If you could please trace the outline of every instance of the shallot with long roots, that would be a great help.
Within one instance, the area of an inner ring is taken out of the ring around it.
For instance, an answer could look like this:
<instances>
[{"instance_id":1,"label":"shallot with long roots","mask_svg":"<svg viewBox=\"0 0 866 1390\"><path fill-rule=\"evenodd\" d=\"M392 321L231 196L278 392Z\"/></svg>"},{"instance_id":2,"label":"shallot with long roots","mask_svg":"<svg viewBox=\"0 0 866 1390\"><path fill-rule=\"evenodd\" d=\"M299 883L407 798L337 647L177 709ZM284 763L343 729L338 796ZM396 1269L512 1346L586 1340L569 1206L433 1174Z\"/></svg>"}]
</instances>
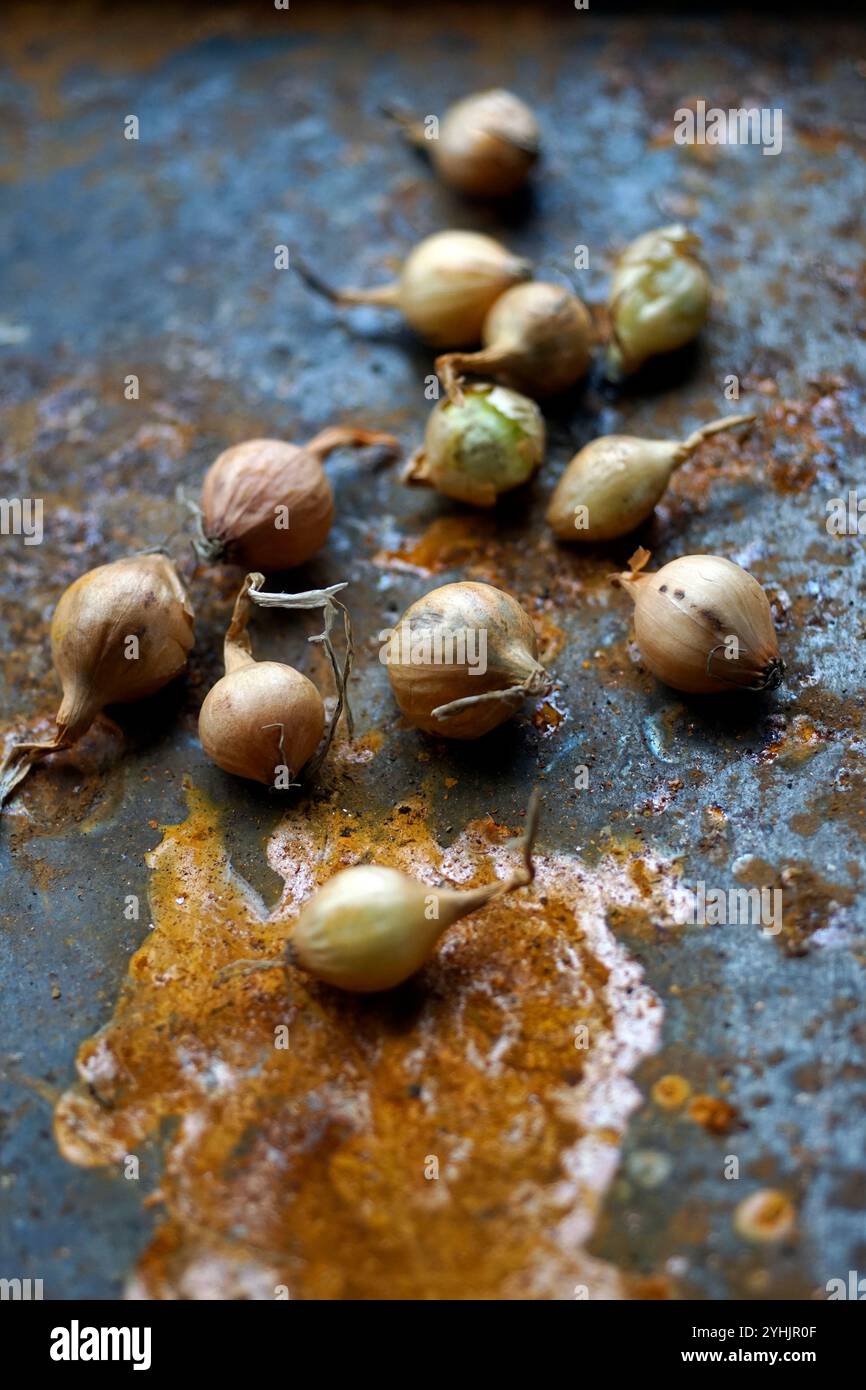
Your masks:
<instances>
[{"instance_id":1,"label":"shallot with long roots","mask_svg":"<svg viewBox=\"0 0 866 1390\"><path fill-rule=\"evenodd\" d=\"M343 582L326 589L294 594L263 592L264 575L248 573L239 592L224 643L225 674L207 694L199 715L199 737L206 755L224 771L281 790L298 784L293 780L302 770L308 780L314 775L329 750L339 718L345 708L351 734L351 716L346 695L353 655L351 628L348 612L334 596L347 586ZM325 620L324 632L308 640L324 644L337 687L337 702L326 732L323 699L312 681L292 667L280 662L255 660L247 628L254 606L300 609L324 608ZM342 613L346 643L344 662L340 668L331 640L333 620Z\"/></svg>"}]
</instances>

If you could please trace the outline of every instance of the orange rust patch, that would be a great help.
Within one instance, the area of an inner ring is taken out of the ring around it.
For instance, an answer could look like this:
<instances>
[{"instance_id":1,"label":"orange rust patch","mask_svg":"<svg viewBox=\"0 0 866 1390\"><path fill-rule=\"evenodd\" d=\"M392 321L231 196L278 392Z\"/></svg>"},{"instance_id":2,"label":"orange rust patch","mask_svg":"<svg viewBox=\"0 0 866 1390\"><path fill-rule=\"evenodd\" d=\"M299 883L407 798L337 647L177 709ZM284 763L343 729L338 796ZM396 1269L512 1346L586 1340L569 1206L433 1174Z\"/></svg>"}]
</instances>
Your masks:
<instances>
[{"instance_id":1,"label":"orange rust patch","mask_svg":"<svg viewBox=\"0 0 866 1390\"><path fill-rule=\"evenodd\" d=\"M739 1113L736 1107L720 1098L705 1094L701 1094L694 1097L690 1103L688 1112L691 1119L713 1134L722 1135L729 1133L735 1126L739 1118Z\"/></svg>"},{"instance_id":2,"label":"orange rust patch","mask_svg":"<svg viewBox=\"0 0 866 1390\"><path fill-rule=\"evenodd\" d=\"M652 1097L655 1103L664 1109L670 1110L678 1109L682 1107L691 1094L691 1086L687 1079L677 1074L667 1074L658 1079L652 1089Z\"/></svg>"},{"instance_id":3,"label":"orange rust patch","mask_svg":"<svg viewBox=\"0 0 866 1390\"><path fill-rule=\"evenodd\" d=\"M819 727L806 715L798 714L792 718L790 724L777 731L776 735L764 747L758 756L759 761L765 764L777 762L784 767L796 767L808 761L827 744L828 733Z\"/></svg>"},{"instance_id":4,"label":"orange rust patch","mask_svg":"<svg viewBox=\"0 0 866 1390\"><path fill-rule=\"evenodd\" d=\"M554 695L540 703L533 713L532 718L535 727L549 733L555 731L568 716L567 709L559 705Z\"/></svg>"},{"instance_id":5,"label":"orange rust patch","mask_svg":"<svg viewBox=\"0 0 866 1390\"><path fill-rule=\"evenodd\" d=\"M815 933L831 926L854 903L856 895L851 888L824 880L807 862L789 861L778 869L759 857L748 857L734 870L734 877L740 882L755 888L781 891L782 927L772 938L789 956L803 955L809 948L810 941Z\"/></svg>"},{"instance_id":6,"label":"orange rust patch","mask_svg":"<svg viewBox=\"0 0 866 1390\"><path fill-rule=\"evenodd\" d=\"M605 926L603 906L609 893L635 893L618 864L592 873L554 856L540 858L535 888L496 903L451 929L426 971L405 987L379 999L339 995L290 968L214 981L219 968L238 958L279 958L299 904L338 868L375 857L426 880L466 885L504 874L513 860L509 829L489 820L470 827L448 851L431 840L420 804L403 801L382 826L322 804L285 819L270 841L269 860L286 882L280 902L270 914L228 863L215 809L192 791L189 816L150 854L153 930L139 949L109 1025L80 1047L79 1081L56 1106L55 1131L63 1155L84 1167L119 1163L171 1120L159 1193L166 1215L134 1278L132 1291L143 1297L271 1297L281 1284L295 1297L570 1297L575 1283L587 1283L593 1297L626 1297L616 1271L584 1253L604 1191L616 1170L621 1133L639 1097L628 1074L657 1045L661 1011L639 971Z\"/></svg>"},{"instance_id":7,"label":"orange rust patch","mask_svg":"<svg viewBox=\"0 0 866 1390\"><path fill-rule=\"evenodd\" d=\"M496 524L493 518L482 515L456 515L436 518L421 536L404 540L397 550L381 551L374 557L374 563L386 567L407 569L427 574L432 574L460 566L470 558L479 559L488 543L496 543Z\"/></svg>"}]
</instances>

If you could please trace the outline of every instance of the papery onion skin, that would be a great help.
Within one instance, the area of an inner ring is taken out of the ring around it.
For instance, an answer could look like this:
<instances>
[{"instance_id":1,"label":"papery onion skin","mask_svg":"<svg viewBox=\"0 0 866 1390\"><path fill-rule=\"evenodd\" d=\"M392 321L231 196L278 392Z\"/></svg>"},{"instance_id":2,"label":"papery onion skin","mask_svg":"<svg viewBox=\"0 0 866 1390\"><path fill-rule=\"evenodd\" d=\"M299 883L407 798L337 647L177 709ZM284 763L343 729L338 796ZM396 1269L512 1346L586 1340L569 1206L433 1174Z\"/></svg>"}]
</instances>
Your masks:
<instances>
[{"instance_id":1,"label":"papery onion skin","mask_svg":"<svg viewBox=\"0 0 866 1390\"><path fill-rule=\"evenodd\" d=\"M318 456L307 449L276 439L254 439L238 444L220 454L205 476L202 497L203 524L207 536L218 542L227 558L249 569L270 572L297 567L321 550L330 532L334 514L333 492ZM276 525L276 506L289 508L289 526L278 530Z\"/></svg>"},{"instance_id":2,"label":"papery onion skin","mask_svg":"<svg viewBox=\"0 0 866 1390\"><path fill-rule=\"evenodd\" d=\"M471 196L495 198L511 196L521 187L538 158L541 136L536 119L527 104L505 89L492 89L466 97L449 108L441 121L438 139L428 141L433 165L443 180L459 191Z\"/></svg>"},{"instance_id":3,"label":"papery onion skin","mask_svg":"<svg viewBox=\"0 0 866 1390\"><path fill-rule=\"evenodd\" d=\"M320 692L306 676L286 664L254 660L248 625L253 609L253 592L260 591L265 577L260 573L247 574L238 594L224 642L225 674L207 694L199 715L199 739L206 754L222 770L275 788L279 771L286 768L293 777L309 762L322 739L326 714Z\"/></svg>"},{"instance_id":4,"label":"papery onion skin","mask_svg":"<svg viewBox=\"0 0 866 1390\"><path fill-rule=\"evenodd\" d=\"M199 719L199 738L207 757L225 772L267 785L275 785L278 768L285 767L294 775L312 758L324 733L325 713L322 699L315 685L303 674L285 664L269 661L257 661L224 675L209 692L201 708Z\"/></svg>"},{"instance_id":5,"label":"papery onion skin","mask_svg":"<svg viewBox=\"0 0 866 1390\"><path fill-rule=\"evenodd\" d=\"M454 353L438 358L435 367L453 396L451 383L459 373L468 372L497 380L506 386L536 398L557 394L571 387L586 374L590 363L594 330L590 314L580 299L562 286L551 282L531 281L506 290L495 302L485 318L482 330L483 349L475 353Z\"/></svg>"},{"instance_id":6,"label":"papery onion skin","mask_svg":"<svg viewBox=\"0 0 866 1390\"><path fill-rule=\"evenodd\" d=\"M441 349L473 346L479 341L486 314L499 295L513 285L531 278L530 262L515 255L491 237L472 231L450 230L432 234L415 247L406 260L397 281L372 288L333 288L295 256L295 269L308 286L337 305L371 305L398 309L415 332L430 344Z\"/></svg>"},{"instance_id":7,"label":"papery onion skin","mask_svg":"<svg viewBox=\"0 0 866 1390\"><path fill-rule=\"evenodd\" d=\"M461 740L480 737L517 713L527 694L548 692L551 680L538 660L538 639L530 617L513 596L488 584L465 581L438 587L408 607L394 630L401 639L396 659L387 662L390 683L399 708L409 723L427 733ZM481 653L480 634L484 633L486 672L473 674L470 661L411 661L412 646L407 649L401 637L407 631L419 654L440 650L444 656L461 654L455 640L462 634L467 647L475 634L474 659ZM433 711L454 701L513 688L527 682L527 691L479 703L443 719Z\"/></svg>"},{"instance_id":8,"label":"papery onion skin","mask_svg":"<svg viewBox=\"0 0 866 1390\"><path fill-rule=\"evenodd\" d=\"M442 933L460 913L447 911L457 893L438 893L393 868L362 864L342 871L326 883L303 908L291 935L288 957L321 981L349 992L372 993L396 987L424 965ZM427 900L434 895L443 900L437 917L424 914Z\"/></svg>"},{"instance_id":9,"label":"papery onion skin","mask_svg":"<svg viewBox=\"0 0 866 1390\"><path fill-rule=\"evenodd\" d=\"M646 519L665 491L672 471L672 458L677 446L661 441L650 441L628 436L604 436L589 443L572 459L558 483L547 510L546 519L559 539L592 543L615 538L628 533ZM587 507L587 526L576 527L577 507Z\"/></svg>"},{"instance_id":10,"label":"papery onion skin","mask_svg":"<svg viewBox=\"0 0 866 1390\"><path fill-rule=\"evenodd\" d=\"M321 550L329 534L334 516L333 492L321 461L337 447L383 446L396 453L400 447L392 435L338 426L325 429L304 447L269 438L247 440L221 453L206 474L202 492L202 527L205 537L204 558L229 560L251 570L273 572L299 567Z\"/></svg>"},{"instance_id":11,"label":"papery onion skin","mask_svg":"<svg viewBox=\"0 0 866 1390\"><path fill-rule=\"evenodd\" d=\"M676 350L696 337L708 317L711 294L709 277L697 257L701 239L679 223L641 235L629 245L618 260L612 277L608 301L613 335L608 354L609 371L615 376L633 373L651 357Z\"/></svg>"},{"instance_id":12,"label":"papery onion skin","mask_svg":"<svg viewBox=\"0 0 866 1390\"><path fill-rule=\"evenodd\" d=\"M730 692L735 689L765 690L778 686L784 672L769 602L759 582L743 568L722 557L707 555L680 556L652 574L638 571L616 577L635 602L635 635L644 663L661 680L681 692L698 694ZM725 656L726 640L737 638L737 658Z\"/></svg>"},{"instance_id":13,"label":"papery onion skin","mask_svg":"<svg viewBox=\"0 0 866 1390\"><path fill-rule=\"evenodd\" d=\"M475 506L492 507L500 495L526 483L542 464L545 447L545 424L536 402L507 388L479 382L467 387L459 402L444 398L434 408L428 418L423 448L415 453L403 478L406 482L433 487L444 495Z\"/></svg>"},{"instance_id":14,"label":"papery onion skin","mask_svg":"<svg viewBox=\"0 0 866 1390\"><path fill-rule=\"evenodd\" d=\"M408 257L400 275L398 301L402 313L415 332L433 346L461 347L479 342L486 315L497 298L511 286L529 278L531 268L525 259L515 256L497 241L481 233L455 230L434 234L420 243Z\"/></svg>"},{"instance_id":15,"label":"papery onion skin","mask_svg":"<svg viewBox=\"0 0 866 1390\"><path fill-rule=\"evenodd\" d=\"M184 670L193 641L193 611L173 563L162 553L131 556L93 569L72 583L59 599L51 624L52 658L63 689L63 699L56 718L58 743L64 747L75 742L90 726L100 711L110 704L134 702L157 692ZM138 657L127 656L129 638L136 638Z\"/></svg>"},{"instance_id":16,"label":"papery onion skin","mask_svg":"<svg viewBox=\"0 0 866 1390\"><path fill-rule=\"evenodd\" d=\"M530 884L535 874L532 853L538 822L539 797L536 790L530 799L521 843L523 864L508 878L463 891L425 885L390 867L361 865L342 870L312 896L302 909L286 948L286 965L300 967L324 983L352 992L369 993L394 988L423 967L447 927L499 897ZM241 963L241 968L262 969L260 962ZM278 963L265 962L265 969Z\"/></svg>"},{"instance_id":17,"label":"papery onion skin","mask_svg":"<svg viewBox=\"0 0 866 1390\"><path fill-rule=\"evenodd\" d=\"M646 520L667 489L673 473L709 437L754 421L754 414L739 414L712 421L699 428L682 441L657 441L622 435L603 436L590 442L574 456L557 484L548 507L546 519L560 540L593 543L617 538L630 532Z\"/></svg>"},{"instance_id":18,"label":"papery onion skin","mask_svg":"<svg viewBox=\"0 0 866 1390\"><path fill-rule=\"evenodd\" d=\"M539 794L536 788L530 797L521 841L522 864L507 878L462 891L424 884L393 868L370 864L353 866L336 874L306 902L295 924L282 959L235 960L218 973L220 983L238 973L243 975L278 968L287 972L299 968L329 986L356 993L375 993L398 986L426 964L445 928L499 897L531 884L536 874L532 854L539 820Z\"/></svg>"}]
</instances>

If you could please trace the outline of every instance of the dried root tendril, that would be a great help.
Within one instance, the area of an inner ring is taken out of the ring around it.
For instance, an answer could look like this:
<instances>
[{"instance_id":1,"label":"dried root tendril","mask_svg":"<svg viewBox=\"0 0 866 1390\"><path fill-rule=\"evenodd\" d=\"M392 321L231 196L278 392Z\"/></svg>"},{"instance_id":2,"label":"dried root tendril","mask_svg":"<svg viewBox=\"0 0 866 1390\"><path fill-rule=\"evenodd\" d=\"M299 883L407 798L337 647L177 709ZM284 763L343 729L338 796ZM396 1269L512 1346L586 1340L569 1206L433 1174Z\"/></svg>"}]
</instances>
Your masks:
<instances>
[{"instance_id":1,"label":"dried root tendril","mask_svg":"<svg viewBox=\"0 0 866 1390\"><path fill-rule=\"evenodd\" d=\"M489 701L522 699L531 696L548 694L552 687L552 679L544 669L539 667L523 681L513 686L462 698L434 708L432 713L437 719L446 720L472 707Z\"/></svg>"},{"instance_id":2,"label":"dried root tendril","mask_svg":"<svg viewBox=\"0 0 866 1390\"><path fill-rule=\"evenodd\" d=\"M388 307L396 307L399 297L399 284L393 283L366 289L337 289L325 281L295 253L292 258L293 267L305 284L314 292L336 305L378 305Z\"/></svg>"},{"instance_id":3,"label":"dried root tendril","mask_svg":"<svg viewBox=\"0 0 866 1390\"><path fill-rule=\"evenodd\" d=\"M183 487L177 487L176 498L179 503L188 510L192 518L194 533L192 539L193 551L204 564L216 564L225 558L225 544L220 538L207 536L204 524L204 513L199 505L186 491Z\"/></svg>"},{"instance_id":4,"label":"dried root tendril","mask_svg":"<svg viewBox=\"0 0 866 1390\"><path fill-rule=\"evenodd\" d=\"M280 736L278 742L278 751L284 766L286 766L285 757L285 724L282 722L275 722L265 725L261 725L262 729L278 728L280 731ZM287 785L286 790L300 787L302 783L291 781L295 771L289 767L289 781Z\"/></svg>"},{"instance_id":5,"label":"dried root tendril","mask_svg":"<svg viewBox=\"0 0 866 1390\"><path fill-rule=\"evenodd\" d=\"M523 866L503 887L501 891L506 892L518 887L527 886L533 882L535 877L535 867L533 859L533 851L538 829L540 809L540 790L536 786L531 794L526 813L526 822L523 834L511 843L522 850Z\"/></svg>"},{"instance_id":6,"label":"dried root tendril","mask_svg":"<svg viewBox=\"0 0 866 1390\"><path fill-rule=\"evenodd\" d=\"M708 675L727 682L738 689L750 692L759 693L778 688L783 679L786 668L785 663L780 657L770 661L763 671L763 679L751 685L744 685L733 679L722 669L710 669L712 660L716 652L726 650L726 643L719 643L714 646L708 654L705 668Z\"/></svg>"},{"instance_id":7,"label":"dried root tendril","mask_svg":"<svg viewBox=\"0 0 866 1390\"><path fill-rule=\"evenodd\" d=\"M0 808L4 805L16 788L25 778L33 766L41 757L50 752L58 751L64 746L61 741L42 744L20 743L13 745L0 767Z\"/></svg>"},{"instance_id":8,"label":"dried root tendril","mask_svg":"<svg viewBox=\"0 0 866 1390\"><path fill-rule=\"evenodd\" d=\"M675 454L675 462L677 466L689 458L706 439L714 435L731 429L741 425L747 425L753 423L757 417L753 412L748 414L732 415L715 420L697 429L680 444Z\"/></svg>"},{"instance_id":9,"label":"dried root tendril","mask_svg":"<svg viewBox=\"0 0 866 1390\"><path fill-rule=\"evenodd\" d=\"M334 596L348 586L343 582L323 589L291 594L264 592L261 588L265 578L260 574L248 576L246 593L251 601L258 606L308 610L319 608L324 609L324 628L322 632L308 638L309 643L321 643L327 654L337 690L337 701L320 749L303 770L306 780L315 775L330 750L339 719L345 710L347 730L350 738L354 736L354 722L347 694L353 665L354 651L352 626L348 609ZM344 660L340 665L331 636L338 615L342 615L345 650ZM232 631L236 624L234 617L226 639L237 644L239 636L248 647L249 642L243 621L243 632Z\"/></svg>"},{"instance_id":10,"label":"dried root tendril","mask_svg":"<svg viewBox=\"0 0 866 1390\"><path fill-rule=\"evenodd\" d=\"M400 127L401 132L407 141L419 148L423 148L427 141L424 125L414 117L404 108L389 104L380 104L379 111L386 119L390 120Z\"/></svg>"}]
</instances>

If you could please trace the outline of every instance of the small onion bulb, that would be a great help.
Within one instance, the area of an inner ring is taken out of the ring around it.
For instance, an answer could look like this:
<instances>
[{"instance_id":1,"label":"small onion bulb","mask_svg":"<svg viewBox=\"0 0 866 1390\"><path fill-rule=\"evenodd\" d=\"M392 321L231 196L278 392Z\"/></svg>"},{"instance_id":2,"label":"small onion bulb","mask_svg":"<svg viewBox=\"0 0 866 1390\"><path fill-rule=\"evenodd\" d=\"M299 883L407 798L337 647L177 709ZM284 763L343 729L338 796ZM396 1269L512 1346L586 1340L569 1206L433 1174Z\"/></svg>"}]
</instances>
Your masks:
<instances>
[{"instance_id":1,"label":"small onion bulb","mask_svg":"<svg viewBox=\"0 0 866 1390\"><path fill-rule=\"evenodd\" d=\"M428 133L427 126L390 109L385 112L399 122L407 139L420 148L428 150L432 164L442 180L460 192L476 197L495 198L511 196L521 187L539 156L540 138L538 123L529 107L515 95L505 89L492 89L465 97L447 109L435 137Z\"/></svg>"},{"instance_id":2,"label":"small onion bulb","mask_svg":"<svg viewBox=\"0 0 866 1390\"><path fill-rule=\"evenodd\" d=\"M262 593L263 575L248 573L239 592L224 644L225 675L208 692L199 715L199 739L208 758L228 773L280 789L295 785L292 778L305 768L308 777L321 762L330 745L336 723L342 711L350 663L348 654L343 675L338 678L339 699L320 755L311 763L325 730L325 712L322 697L314 684L296 669L279 662L255 660L247 628L254 604L287 608L324 607L328 615L339 606L332 596L346 585L294 595ZM326 644L336 677L339 673L329 639L330 623L319 639Z\"/></svg>"},{"instance_id":3,"label":"small onion bulb","mask_svg":"<svg viewBox=\"0 0 866 1390\"><path fill-rule=\"evenodd\" d=\"M553 683L538 659L538 640L531 619L513 596L489 584L461 581L436 588L407 608L396 628L379 635L384 641L379 658L387 665L390 684L400 710L411 725L432 734L463 740L482 736L515 714L527 696L547 695Z\"/></svg>"},{"instance_id":4,"label":"small onion bulb","mask_svg":"<svg viewBox=\"0 0 866 1390\"><path fill-rule=\"evenodd\" d=\"M507 879L463 892L424 884L395 869L371 864L351 867L336 874L303 906L288 941L284 961L236 961L219 973L218 979L274 968L298 967L323 983L349 992L368 994L395 988L416 973L430 958L446 928L497 898L531 883L535 874L531 855L538 821L538 797L534 793L527 812L526 828L520 843L524 863Z\"/></svg>"},{"instance_id":5,"label":"small onion bulb","mask_svg":"<svg viewBox=\"0 0 866 1390\"><path fill-rule=\"evenodd\" d=\"M327 285L296 257L293 264L309 286L338 305L369 304L397 308L415 333L435 347L448 348L471 346L479 341L485 316L496 299L508 288L531 277L529 262L514 255L493 238L477 232L453 230L433 234L417 245L408 257L396 282L370 290L356 289L335 290Z\"/></svg>"},{"instance_id":6,"label":"small onion bulb","mask_svg":"<svg viewBox=\"0 0 866 1390\"><path fill-rule=\"evenodd\" d=\"M482 350L472 353L450 353L437 358L436 369L452 399L460 400L459 377L464 372L494 378L507 386L535 397L557 394L571 387L586 374L590 362L593 327L589 313L580 299L562 286L550 282L533 281L507 289L495 302L485 318L482 330Z\"/></svg>"},{"instance_id":7,"label":"small onion bulb","mask_svg":"<svg viewBox=\"0 0 866 1390\"><path fill-rule=\"evenodd\" d=\"M130 556L96 568L79 577L63 592L53 615L50 634L53 661L63 692L53 739L45 743L14 744L0 772L0 806L40 756L69 747L83 736L106 706L137 701L157 692L184 670L193 641L193 610L173 563L162 552Z\"/></svg>"},{"instance_id":8,"label":"small onion bulb","mask_svg":"<svg viewBox=\"0 0 866 1390\"><path fill-rule=\"evenodd\" d=\"M701 240L679 223L643 234L630 244L618 259L612 278L608 302L611 322L612 339L608 352L608 371L614 378L632 373L651 357L673 351L694 339L705 324L709 312L711 289L709 278L698 258Z\"/></svg>"},{"instance_id":9,"label":"small onion bulb","mask_svg":"<svg viewBox=\"0 0 866 1390\"><path fill-rule=\"evenodd\" d=\"M611 435L593 440L574 456L555 488L546 515L548 521L558 539L593 543L617 538L633 530L648 518L666 490L673 472L683 464L707 437L754 420L754 415L734 415L711 422L696 431L683 441L653 441L631 436Z\"/></svg>"},{"instance_id":10,"label":"small onion bulb","mask_svg":"<svg viewBox=\"0 0 866 1390\"><path fill-rule=\"evenodd\" d=\"M427 422L423 446L412 457L403 476L406 483L431 487L450 498L480 507L493 507L499 496L528 482L544 458L545 428L543 417L535 401L507 388L479 382L466 388L457 401L446 397L433 408Z\"/></svg>"},{"instance_id":11,"label":"small onion bulb","mask_svg":"<svg viewBox=\"0 0 866 1390\"><path fill-rule=\"evenodd\" d=\"M644 571L650 553L640 549L632 558L630 572L612 577L628 592L635 606L635 636L644 662L658 679L684 693L716 693L737 688L758 691L777 687L786 669L780 656L769 601L759 582L740 566L724 558L710 555L688 555L671 561L656 572Z\"/></svg>"},{"instance_id":12,"label":"small onion bulb","mask_svg":"<svg viewBox=\"0 0 866 1390\"><path fill-rule=\"evenodd\" d=\"M343 447L383 446L396 455L400 448L392 435L348 427L331 427L322 431L303 447L275 439L252 439L234 446L220 454L205 475L200 509L193 506L200 532L195 544L198 555L209 564L223 559L252 570L270 572L286 570L303 564L322 548L330 531L334 514L333 492L321 463L333 450Z\"/></svg>"}]
</instances>

